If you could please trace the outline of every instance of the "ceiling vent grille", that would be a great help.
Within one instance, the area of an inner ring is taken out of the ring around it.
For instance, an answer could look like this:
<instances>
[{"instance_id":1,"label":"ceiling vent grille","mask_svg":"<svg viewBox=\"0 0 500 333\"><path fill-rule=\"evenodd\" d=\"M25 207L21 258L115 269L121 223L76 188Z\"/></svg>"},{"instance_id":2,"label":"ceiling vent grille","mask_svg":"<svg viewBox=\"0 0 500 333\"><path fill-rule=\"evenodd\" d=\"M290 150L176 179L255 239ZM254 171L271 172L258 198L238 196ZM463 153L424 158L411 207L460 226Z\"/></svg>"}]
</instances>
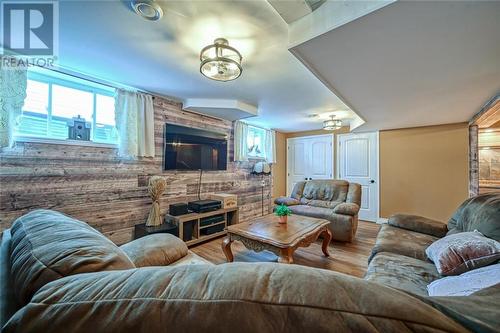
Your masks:
<instances>
[{"instance_id":1,"label":"ceiling vent grille","mask_svg":"<svg viewBox=\"0 0 500 333\"><path fill-rule=\"evenodd\" d=\"M311 13L322 5L327 0L290 0L286 1L280 0L267 0L271 5L278 13L282 17L285 22L289 24Z\"/></svg>"}]
</instances>

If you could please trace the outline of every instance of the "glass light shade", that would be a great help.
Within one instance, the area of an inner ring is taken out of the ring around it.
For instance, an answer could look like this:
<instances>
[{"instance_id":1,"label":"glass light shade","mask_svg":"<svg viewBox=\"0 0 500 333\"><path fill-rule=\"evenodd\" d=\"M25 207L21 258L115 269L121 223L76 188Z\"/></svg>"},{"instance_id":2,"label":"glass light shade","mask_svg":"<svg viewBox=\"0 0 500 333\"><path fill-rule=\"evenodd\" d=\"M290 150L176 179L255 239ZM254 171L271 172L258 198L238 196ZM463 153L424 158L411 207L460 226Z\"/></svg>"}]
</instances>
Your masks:
<instances>
[{"instance_id":1,"label":"glass light shade","mask_svg":"<svg viewBox=\"0 0 500 333\"><path fill-rule=\"evenodd\" d=\"M161 19L163 15L163 11L159 4L152 0L132 0L131 3L133 9L136 13L142 17L147 20L154 21Z\"/></svg>"},{"instance_id":2,"label":"glass light shade","mask_svg":"<svg viewBox=\"0 0 500 333\"><path fill-rule=\"evenodd\" d=\"M334 117L336 116L331 116L331 119L327 120L323 122L323 129L326 130L336 130L340 128L341 128L342 124L341 120L335 120Z\"/></svg>"},{"instance_id":3,"label":"glass light shade","mask_svg":"<svg viewBox=\"0 0 500 333\"><path fill-rule=\"evenodd\" d=\"M219 38L214 41L214 44L207 46L200 51L200 72L208 78L219 81L229 81L238 78L242 72L241 62L242 58L241 54L234 48L228 45L228 41L223 38Z\"/></svg>"}]
</instances>

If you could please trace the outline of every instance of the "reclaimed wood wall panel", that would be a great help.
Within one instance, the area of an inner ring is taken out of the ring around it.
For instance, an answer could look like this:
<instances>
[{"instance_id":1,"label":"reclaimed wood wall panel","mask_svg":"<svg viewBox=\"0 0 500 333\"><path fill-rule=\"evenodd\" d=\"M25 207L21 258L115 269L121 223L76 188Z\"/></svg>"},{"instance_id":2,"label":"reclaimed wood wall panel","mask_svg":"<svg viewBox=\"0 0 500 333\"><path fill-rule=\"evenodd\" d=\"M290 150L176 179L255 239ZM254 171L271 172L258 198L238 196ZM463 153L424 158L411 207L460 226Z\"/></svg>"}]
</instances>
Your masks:
<instances>
[{"instance_id":1,"label":"reclaimed wood wall panel","mask_svg":"<svg viewBox=\"0 0 500 333\"><path fill-rule=\"evenodd\" d=\"M229 160L227 171L203 171L201 190L202 197L206 197L211 193L224 192L237 194L240 208L240 221L244 221L261 214L261 203L262 179L264 183L264 210L267 214L271 209L272 177L268 176L263 177L250 174L253 162L237 163L233 161L233 125L230 121L220 120L183 110L180 103L157 97L154 101L155 109L155 158L144 158L137 160L123 159L118 157L116 149L108 148L39 143L17 143L15 147L0 152L0 231L8 229L16 218L34 209L41 208L58 210L86 222L103 233L117 244L128 242L133 238L134 225L144 223L149 212L151 201L147 192L147 183L150 176L160 175L166 178L167 188L160 202L162 213L166 213L170 204L197 199L199 171L162 171L164 122L227 133L229 140L228 152Z\"/></svg>"}]
</instances>

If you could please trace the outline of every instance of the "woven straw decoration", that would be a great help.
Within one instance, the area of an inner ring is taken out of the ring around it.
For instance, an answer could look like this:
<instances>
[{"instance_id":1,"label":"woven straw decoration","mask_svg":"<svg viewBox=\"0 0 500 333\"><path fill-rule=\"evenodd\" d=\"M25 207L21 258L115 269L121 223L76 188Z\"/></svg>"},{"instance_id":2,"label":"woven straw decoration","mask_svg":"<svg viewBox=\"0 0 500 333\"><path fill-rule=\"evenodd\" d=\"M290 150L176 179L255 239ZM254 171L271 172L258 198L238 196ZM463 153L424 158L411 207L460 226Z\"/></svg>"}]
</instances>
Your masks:
<instances>
[{"instance_id":1,"label":"woven straw decoration","mask_svg":"<svg viewBox=\"0 0 500 333\"><path fill-rule=\"evenodd\" d=\"M152 200L152 206L145 226L157 226L162 224L160 213L160 209L159 200L166 188L166 183L165 179L159 176L154 176L149 179L148 191L150 196Z\"/></svg>"}]
</instances>

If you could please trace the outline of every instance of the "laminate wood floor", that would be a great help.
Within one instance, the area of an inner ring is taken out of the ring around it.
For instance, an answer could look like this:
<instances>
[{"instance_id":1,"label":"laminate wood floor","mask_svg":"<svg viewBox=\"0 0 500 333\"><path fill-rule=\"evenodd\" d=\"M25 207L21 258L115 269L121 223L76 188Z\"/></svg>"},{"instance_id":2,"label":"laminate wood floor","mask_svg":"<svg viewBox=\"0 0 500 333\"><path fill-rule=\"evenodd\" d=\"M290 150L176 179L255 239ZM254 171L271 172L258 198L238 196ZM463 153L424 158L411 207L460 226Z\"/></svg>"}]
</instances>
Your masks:
<instances>
[{"instance_id":1,"label":"laminate wood floor","mask_svg":"<svg viewBox=\"0 0 500 333\"><path fill-rule=\"evenodd\" d=\"M332 241L329 246L330 257L323 256L321 249L321 240L317 241L306 248L298 248L294 254L294 264L307 266L331 270L359 277L363 277L366 271L368 257L373 246L380 226L375 223L360 221L358 227L355 239L352 243L345 243ZM232 250L235 262L277 262L277 257L273 253L266 251L260 252L256 252L246 249L241 242L235 241L232 245ZM225 263L226 259L221 249L222 237L189 248L198 255L215 264Z\"/></svg>"}]
</instances>

